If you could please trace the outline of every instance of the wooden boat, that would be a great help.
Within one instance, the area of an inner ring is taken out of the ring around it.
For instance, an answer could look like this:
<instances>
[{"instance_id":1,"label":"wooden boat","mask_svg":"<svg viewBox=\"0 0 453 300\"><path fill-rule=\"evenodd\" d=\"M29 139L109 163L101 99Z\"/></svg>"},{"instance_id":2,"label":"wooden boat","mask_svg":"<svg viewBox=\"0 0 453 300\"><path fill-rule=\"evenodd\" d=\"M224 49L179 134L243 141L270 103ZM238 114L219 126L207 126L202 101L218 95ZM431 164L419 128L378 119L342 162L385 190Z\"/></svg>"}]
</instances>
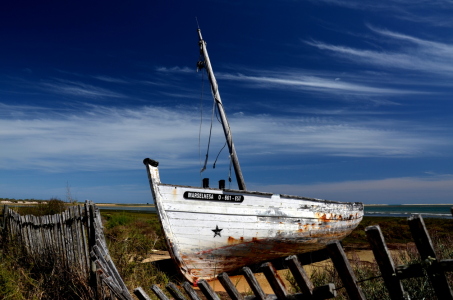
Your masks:
<instances>
[{"instance_id":1,"label":"wooden boat","mask_svg":"<svg viewBox=\"0 0 453 300\"><path fill-rule=\"evenodd\" d=\"M218 188L184 186L160 183L158 162L148 158L144 160L148 174L152 192L171 256L186 279L194 284L200 279L212 279L220 273L232 271L243 266L290 255L314 251L322 248L330 242L344 238L359 224L363 216L363 203L348 203L279 194L247 191L233 142L231 131L224 110L205 44L198 28L200 51L204 60L198 64L199 68L205 68L208 74L212 91L223 126L239 189L225 189L223 184Z\"/></svg>"}]
</instances>

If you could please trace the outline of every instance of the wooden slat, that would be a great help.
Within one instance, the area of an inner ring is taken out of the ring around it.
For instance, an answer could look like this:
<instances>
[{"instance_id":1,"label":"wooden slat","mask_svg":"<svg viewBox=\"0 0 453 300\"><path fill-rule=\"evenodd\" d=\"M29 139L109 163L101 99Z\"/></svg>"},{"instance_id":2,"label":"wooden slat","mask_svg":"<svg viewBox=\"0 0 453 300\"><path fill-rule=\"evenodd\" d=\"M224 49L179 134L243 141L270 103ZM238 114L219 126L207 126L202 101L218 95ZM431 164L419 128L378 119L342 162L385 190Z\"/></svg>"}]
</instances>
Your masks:
<instances>
[{"instance_id":1,"label":"wooden slat","mask_svg":"<svg viewBox=\"0 0 453 300\"><path fill-rule=\"evenodd\" d=\"M219 274L217 277L219 281L225 289L225 290L228 294L232 300L242 300L245 298L239 292L236 288L227 274L226 272Z\"/></svg>"},{"instance_id":2,"label":"wooden slat","mask_svg":"<svg viewBox=\"0 0 453 300\"><path fill-rule=\"evenodd\" d=\"M439 268L439 264L437 260L433 244L427 230L423 219L421 215L417 214L408 218L408 221L411 233L422 260L423 260L428 264L427 273L433 287L438 298L441 299L449 300L453 299L453 294L450 288L446 277L443 271Z\"/></svg>"},{"instance_id":3,"label":"wooden slat","mask_svg":"<svg viewBox=\"0 0 453 300\"><path fill-rule=\"evenodd\" d=\"M167 292L168 291L174 299L179 300L186 300L186 296L185 298L184 296L176 286L174 283L171 282L166 285Z\"/></svg>"},{"instance_id":4,"label":"wooden slat","mask_svg":"<svg viewBox=\"0 0 453 300\"><path fill-rule=\"evenodd\" d=\"M151 299L141 287L139 287L133 290L134 296L135 294L137 298L139 299L137 300L151 300Z\"/></svg>"},{"instance_id":5,"label":"wooden slat","mask_svg":"<svg viewBox=\"0 0 453 300\"><path fill-rule=\"evenodd\" d=\"M154 284L150 287L151 289L160 300L169 300L169 299L163 292L156 284Z\"/></svg>"},{"instance_id":6,"label":"wooden slat","mask_svg":"<svg viewBox=\"0 0 453 300\"><path fill-rule=\"evenodd\" d=\"M313 284L309 278L307 274L300 263L297 257L298 256L293 255L291 256L290 256L285 259L286 263L292 274L294 278L294 279L299 286L303 295L307 297L311 297L313 294L314 285Z\"/></svg>"},{"instance_id":7,"label":"wooden slat","mask_svg":"<svg viewBox=\"0 0 453 300\"><path fill-rule=\"evenodd\" d=\"M198 286L202 292L208 300L220 300L220 299L211 287L206 280L202 279L197 282Z\"/></svg>"},{"instance_id":8,"label":"wooden slat","mask_svg":"<svg viewBox=\"0 0 453 300\"><path fill-rule=\"evenodd\" d=\"M252 271L251 271L249 267L242 267L241 271L249 285L255 296L257 300L264 300L266 299L266 295L261 287L258 282Z\"/></svg>"},{"instance_id":9,"label":"wooden slat","mask_svg":"<svg viewBox=\"0 0 453 300\"><path fill-rule=\"evenodd\" d=\"M357 279L342 247L338 241L337 242L328 244L326 248L336 269L340 275L342 281L351 300L362 300L366 299L364 294L362 290L357 283Z\"/></svg>"},{"instance_id":10,"label":"wooden slat","mask_svg":"<svg viewBox=\"0 0 453 300\"><path fill-rule=\"evenodd\" d=\"M376 226L369 226L365 228L365 231L369 242L383 278L385 284L389 292L391 299L398 299L398 300L407 298L406 292L405 292L402 284L396 274L395 266L392 258L385 242L383 235L379 226L375 225Z\"/></svg>"},{"instance_id":11,"label":"wooden slat","mask_svg":"<svg viewBox=\"0 0 453 300\"><path fill-rule=\"evenodd\" d=\"M265 276L271 287L278 299L282 300L287 298L288 294L286 288L277 271L270 262L267 262L263 264L262 263L261 268Z\"/></svg>"},{"instance_id":12,"label":"wooden slat","mask_svg":"<svg viewBox=\"0 0 453 300\"><path fill-rule=\"evenodd\" d=\"M201 300L197 293L196 292L188 282L187 281L183 283L182 286L188 295L191 300Z\"/></svg>"},{"instance_id":13,"label":"wooden slat","mask_svg":"<svg viewBox=\"0 0 453 300\"><path fill-rule=\"evenodd\" d=\"M328 284L314 288L313 293L313 299L318 299L316 300L324 299L328 299L335 298L337 295L337 293L335 289L335 285L332 283L328 283Z\"/></svg>"},{"instance_id":14,"label":"wooden slat","mask_svg":"<svg viewBox=\"0 0 453 300\"><path fill-rule=\"evenodd\" d=\"M405 279L419 277L425 277L424 269L420 263L416 263L418 264L405 265L401 265L396 267L396 274L399 279Z\"/></svg>"},{"instance_id":15,"label":"wooden slat","mask_svg":"<svg viewBox=\"0 0 453 300\"><path fill-rule=\"evenodd\" d=\"M2 220L2 230L5 230L6 228L8 212L8 206L6 205L4 205L2 215L3 215Z\"/></svg>"},{"instance_id":16,"label":"wooden slat","mask_svg":"<svg viewBox=\"0 0 453 300\"><path fill-rule=\"evenodd\" d=\"M445 260L441 260L439 263L439 265L443 271L449 271L449 272L453 271L453 259L447 259Z\"/></svg>"}]
</instances>

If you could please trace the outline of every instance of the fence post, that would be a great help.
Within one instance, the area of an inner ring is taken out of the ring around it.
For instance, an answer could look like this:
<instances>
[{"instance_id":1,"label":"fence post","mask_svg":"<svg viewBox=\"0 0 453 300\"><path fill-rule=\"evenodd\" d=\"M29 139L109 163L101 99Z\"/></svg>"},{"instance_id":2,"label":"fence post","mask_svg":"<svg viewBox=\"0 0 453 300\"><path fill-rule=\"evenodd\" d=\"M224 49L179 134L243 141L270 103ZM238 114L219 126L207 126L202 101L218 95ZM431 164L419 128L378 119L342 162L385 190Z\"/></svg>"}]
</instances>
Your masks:
<instances>
[{"instance_id":1,"label":"fence post","mask_svg":"<svg viewBox=\"0 0 453 300\"><path fill-rule=\"evenodd\" d=\"M6 225L6 221L7 215L8 206L5 204L3 208L3 213L2 226L2 230L5 230Z\"/></svg>"},{"instance_id":2,"label":"fence post","mask_svg":"<svg viewBox=\"0 0 453 300\"><path fill-rule=\"evenodd\" d=\"M420 254L421 259L425 262L427 266L426 270L437 297L443 300L453 300L453 295L444 272L441 269L437 260L434 248L422 217L420 214L415 214L408 218L410 230L417 248Z\"/></svg>"},{"instance_id":3,"label":"fence post","mask_svg":"<svg viewBox=\"0 0 453 300\"><path fill-rule=\"evenodd\" d=\"M265 276L271 287L278 299L282 300L287 298L288 294L286 290L286 288L277 271L274 267L271 262L267 262L263 264L262 263L261 268Z\"/></svg>"},{"instance_id":4,"label":"fence post","mask_svg":"<svg viewBox=\"0 0 453 300\"><path fill-rule=\"evenodd\" d=\"M244 297L238 291L227 274L227 273L224 272L220 274L217 277L220 282L225 289L231 299L232 300L244 300Z\"/></svg>"},{"instance_id":5,"label":"fence post","mask_svg":"<svg viewBox=\"0 0 453 300\"><path fill-rule=\"evenodd\" d=\"M154 284L150 287L151 289L160 300L169 300L169 299L156 284Z\"/></svg>"},{"instance_id":6,"label":"fence post","mask_svg":"<svg viewBox=\"0 0 453 300\"><path fill-rule=\"evenodd\" d=\"M186 300L186 298L179 290L174 283L170 282L165 286L167 290L171 295L174 299L179 300Z\"/></svg>"},{"instance_id":7,"label":"fence post","mask_svg":"<svg viewBox=\"0 0 453 300\"><path fill-rule=\"evenodd\" d=\"M211 287L206 280L202 279L197 282L198 286L202 292L208 300L220 300L220 299Z\"/></svg>"},{"instance_id":8,"label":"fence post","mask_svg":"<svg viewBox=\"0 0 453 300\"><path fill-rule=\"evenodd\" d=\"M182 285L182 286L187 294L191 300L200 300L200 298L197 294L196 292L192 287L186 280Z\"/></svg>"},{"instance_id":9,"label":"fence post","mask_svg":"<svg viewBox=\"0 0 453 300\"><path fill-rule=\"evenodd\" d=\"M246 280L254 294L257 300L264 300L266 299L266 295L262 289L253 273L249 267L243 267L241 270Z\"/></svg>"},{"instance_id":10,"label":"fence post","mask_svg":"<svg viewBox=\"0 0 453 300\"><path fill-rule=\"evenodd\" d=\"M309 278L307 274L301 265L296 255L288 256L285 260L295 280L299 286L303 295L307 297L309 297L313 296L314 285L313 284Z\"/></svg>"},{"instance_id":11,"label":"fence post","mask_svg":"<svg viewBox=\"0 0 453 300\"><path fill-rule=\"evenodd\" d=\"M139 287L135 289L134 290L133 292L139 300L151 300L151 299L141 287Z\"/></svg>"},{"instance_id":12,"label":"fence post","mask_svg":"<svg viewBox=\"0 0 453 300\"><path fill-rule=\"evenodd\" d=\"M389 292L390 298L393 300L409 299L407 294L404 290L402 284L397 276L394 263L386 244L382 233L379 225L375 225L366 227L365 230L367 237L378 265L386 286Z\"/></svg>"},{"instance_id":13,"label":"fence post","mask_svg":"<svg viewBox=\"0 0 453 300\"><path fill-rule=\"evenodd\" d=\"M331 259L336 269L340 275L342 281L351 300L364 300L366 299L361 289L357 283L357 279L342 247L338 241L336 241L327 245L327 249Z\"/></svg>"}]
</instances>

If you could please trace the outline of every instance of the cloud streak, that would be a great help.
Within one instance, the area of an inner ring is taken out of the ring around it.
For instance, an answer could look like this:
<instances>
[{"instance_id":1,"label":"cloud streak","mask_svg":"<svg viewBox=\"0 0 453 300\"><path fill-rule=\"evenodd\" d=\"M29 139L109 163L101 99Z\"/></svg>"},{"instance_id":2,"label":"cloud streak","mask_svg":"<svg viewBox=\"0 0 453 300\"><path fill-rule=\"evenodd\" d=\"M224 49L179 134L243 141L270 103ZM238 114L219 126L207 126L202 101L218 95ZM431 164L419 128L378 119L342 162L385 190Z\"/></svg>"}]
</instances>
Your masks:
<instances>
[{"instance_id":1,"label":"cloud streak","mask_svg":"<svg viewBox=\"0 0 453 300\"><path fill-rule=\"evenodd\" d=\"M126 96L120 93L110 90L103 88L80 82L72 81L57 79L58 80L45 82L41 84L41 87L48 92L56 94L68 95L72 96L90 98L126 98Z\"/></svg>"},{"instance_id":2,"label":"cloud streak","mask_svg":"<svg viewBox=\"0 0 453 300\"><path fill-rule=\"evenodd\" d=\"M279 185L265 186L253 185L257 190L277 192L288 194L299 195L339 201L350 201L363 202L368 204L407 203L429 204L433 200L431 195L436 195L435 198L436 203L451 203L451 196L453 193L453 175L444 175L446 176L388 178L377 180L362 180L328 183L322 183L306 185Z\"/></svg>"},{"instance_id":3,"label":"cloud streak","mask_svg":"<svg viewBox=\"0 0 453 300\"><path fill-rule=\"evenodd\" d=\"M306 44L328 52L362 65L371 65L385 69L398 69L416 71L423 73L431 73L449 77L453 76L453 44L442 43L423 39L399 33L368 26L373 32L385 38L387 43L390 38L399 50L388 51L352 48L353 47L330 44L315 40L311 41L305 41Z\"/></svg>"},{"instance_id":4,"label":"cloud streak","mask_svg":"<svg viewBox=\"0 0 453 300\"><path fill-rule=\"evenodd\" d=\"M0 120L0 137L3 142L0 168L5 170L27 168L46 170L52 172L58 172L70 168L74 170L92 170L133 169L138 168L137 162L151 154L166 162L167 167L197 165L197 139L200 122L198 112L189 107L173 109L155 106L150 106L124 109L91 105L85 112L80 110L61 112L53 112L45 109L36 110L25 107L3 105L4 116L7 110L15 112ZM248 156L247 160L261 159L260 155L279 155L320 154L329 156L382 157L412 157L435 156L452 147L453 142L448 137L449 128L428 127L424 124L391 120L344 120L340 118L307 118L271 117L267 115L245 116L241 114L235 114L230 117L236 141L241 149L241 157ZM223 144L221 129L217 127L213 141Z\"/></svg>"},{"instance_id":5,"label":"cloud streak","mask_svg":"<svg viewBox=\"0 0 453 300\"><path fill-rule=\"evenodd\" d=\"M271 74L268 76L254 76L239 74L227 74L223 73L219 74L219 78L224 79L251 83L257 86L268 89L277 88L292 88L296 89L314 91L333 94L339 92L353 94L380 95L390 95L413 94L418 92L413 91L366 85L357 83L347 82L347 79L343 81L338 80L338 77L332 77L328 79L315 76L306 75L301 72L295 72L285 74L277 73Z\"/></svg>"}]
</instances>

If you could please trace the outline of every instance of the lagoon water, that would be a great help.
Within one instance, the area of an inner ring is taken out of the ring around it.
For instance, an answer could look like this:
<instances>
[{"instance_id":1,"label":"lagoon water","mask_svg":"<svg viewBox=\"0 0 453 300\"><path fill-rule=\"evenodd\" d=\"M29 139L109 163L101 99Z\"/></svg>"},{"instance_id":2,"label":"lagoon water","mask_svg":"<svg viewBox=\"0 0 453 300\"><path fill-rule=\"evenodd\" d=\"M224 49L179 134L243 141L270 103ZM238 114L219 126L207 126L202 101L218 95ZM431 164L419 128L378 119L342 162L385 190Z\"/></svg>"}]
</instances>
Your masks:
<instances>
[{"instance_id":1,"label":"lagoon water","mask_svg":"<svg viewBox=\"0 0 453 300\"><path fill-rule=\"evenodd\" d=\"M450 210L453 206L453 204L448 205L446 204L444 205L365 205L365 216L379 216L402 217L408 217L412 214L421 214L425 218L453 218Z\"/></svg>"},{"instance_id":2,"label":"lagoon water","mask_svg":"<svg viewBox=\"0 0 453 300\"><path fill-rule=\"evenodd\" d=\"M421 214L425 218L453 218L450 210L453 204L447 205L365 205L365 216L375 216L398 217L407 217L413 214ZM114 205L110 206L100 206L100 210L110 210L125 211L147 213L156 213L155 207L150 205L146 206L133 205L127 206Z\"/></svg>"}]
</instances>

